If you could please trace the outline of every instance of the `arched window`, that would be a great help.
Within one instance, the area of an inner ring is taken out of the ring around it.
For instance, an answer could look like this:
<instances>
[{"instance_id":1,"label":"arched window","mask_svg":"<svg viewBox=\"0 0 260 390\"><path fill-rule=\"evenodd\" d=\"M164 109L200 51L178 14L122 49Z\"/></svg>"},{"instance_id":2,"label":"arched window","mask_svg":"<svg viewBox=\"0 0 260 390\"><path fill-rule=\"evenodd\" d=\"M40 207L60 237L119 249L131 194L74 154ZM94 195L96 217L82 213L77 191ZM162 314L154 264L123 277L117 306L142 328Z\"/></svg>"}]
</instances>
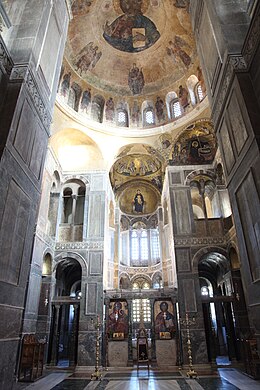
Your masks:
<instances>
[{"instance_id":1,"label":"arched window","mask_svg":"<svg viewBox=\"0 0 260 390\"><path fill-rule=\"evenodd\" d=\"M198 100L200 102L205 98L205 94L204 94L200 83L198 83L196 87Z\"/></svg>"},{"instance_id":2,"label":"arched window","mask_svg":"<svg viewBox=\"0 0 260 390\"><path fill-rule=\"evenodd\" d=\"M150 107L149 107L145 109L143 114L143 118L144 126L148 126L156 124L155 123L155 117L153 109Z\"/></svg>"},{"instance_id":3,"label":"arched window","mask_svg":"<svg viewBox=\"0 0 260 390\"><path fill-rule=\"evenodd\" d=\"M140 322L141 318L141 313L142 311L143 321L146 322L150 322L151 320L151 307L150 300L148 299L134 299L133 301L133 305L132 318L133 322Z\"/></svg>"},{"instance_id":4,"label":"arched window","mask_svg":"<svg viewBox=\"0 0 260 390\"><path fill-rule=\"evenodd\" d=\"M151 229L150 233L151 247L151 256L152 264L156 264L160 262L160 254L159 235L159 230L157 229Z\"/></svg>"},{"instance_id":5,"label":"arched window","mask_svg":"<svg viewBox=\"0 0 260 390\"><path fill-rule=\"evenodd\" d=\"M76 224L83 224L84 211L85 195L85 188L83 187L79 187L77 196L76 207L74 222Z\"/></svg>"},{"instance_id":6,"label":"arched window","mask_svg":"<svg viewBox=\"0 0 260 390\"><path fill-rule=\"evenodd\" d=\"M128 127L128 116L127 111L126 110L122 110L122 109L117 111L117 125L123 127Z\"/></svg>"},{"instance_id":7,"label":"arched window","mask_svg":"<svg viewBox=\"0 0 260 390\"><path fill-rule=\"evenodd\" d=\"M148 265L149 255L148 234L147 230L139 229L133 229L131 232L130 238L131 244L131 263L133 266L137 266L141 265L146 266Z\"/></svg>"},{"instance_id":8,"label":"arched window","mask_svg":"<svg viewBox=\"0 0 260 390\"><path fill-rule=\"evenodd\" d=\"M182 108L178 99L176 99L172 101L170 106L171 110L171 119L175 119L181 116L182 116L183 112Z\"/></svg>"},{"instance_id":9,"label":"arched window","mask_svg":"<svg viewBox=\"0 0 260 390\"><path fill-rule=\"evenodd\" d=\"M72 192L71 188L65 188L63 192L63 208L62 223L70 223L72 222L71 217L72 219Z\"/></svg>"}]
</instances>

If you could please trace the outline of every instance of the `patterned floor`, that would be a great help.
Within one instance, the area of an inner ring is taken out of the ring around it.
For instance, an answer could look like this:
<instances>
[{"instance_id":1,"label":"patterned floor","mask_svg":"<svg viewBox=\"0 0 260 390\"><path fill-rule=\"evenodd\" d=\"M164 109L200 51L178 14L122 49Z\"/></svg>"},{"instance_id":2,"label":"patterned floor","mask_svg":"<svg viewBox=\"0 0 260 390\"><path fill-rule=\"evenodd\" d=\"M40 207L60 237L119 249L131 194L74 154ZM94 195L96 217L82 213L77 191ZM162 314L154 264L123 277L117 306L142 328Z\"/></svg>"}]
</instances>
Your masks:
<instances>
[{"instance_id":1,"label":"patterned floor","mask_svg":"<svg viewBox=\"0 0 260 390\"><path fill-rule=\"evenodd\" d=\"M92 381L88 378L76 378L70 373L53 372L36 382L30 385L19 383L17 389L40 390L260 390L260 382L249 378L240 372L234 369L227 369L223 368L218 370L219 375L198 377L197 379L186 379L185 373L175 372L159 372L150 370L150 373L146 370L123 372L104 372L103 377L101 381Z\"/></svg>"}]
</instances>

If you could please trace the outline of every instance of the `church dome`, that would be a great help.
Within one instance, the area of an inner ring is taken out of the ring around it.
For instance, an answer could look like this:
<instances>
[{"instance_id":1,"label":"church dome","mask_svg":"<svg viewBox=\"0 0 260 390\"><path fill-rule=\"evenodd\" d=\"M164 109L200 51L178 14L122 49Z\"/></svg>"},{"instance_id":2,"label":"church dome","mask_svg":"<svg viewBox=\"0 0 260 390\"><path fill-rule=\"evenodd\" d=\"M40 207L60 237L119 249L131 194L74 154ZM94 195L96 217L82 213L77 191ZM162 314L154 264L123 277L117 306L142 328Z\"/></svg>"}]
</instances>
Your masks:
<instances>
[{"instance_id":1,"label":"church dome","mask_svg":"<svg viewBox=\"0 0 260 390\"><path fill-rule=\"evenodd\" d=\"M206 95L205 87L197 56L188 10L188 2L184 0L169 1L155 0L132 1L128 0L97 0L93 1L75 0L72 4L72 19L70 23L63 64L61 72L58 99L62 105L68 105L83 117L111 126L133 128L153 128L173 122L185 116L198 107Z\"/></svg>"}]
</instances>

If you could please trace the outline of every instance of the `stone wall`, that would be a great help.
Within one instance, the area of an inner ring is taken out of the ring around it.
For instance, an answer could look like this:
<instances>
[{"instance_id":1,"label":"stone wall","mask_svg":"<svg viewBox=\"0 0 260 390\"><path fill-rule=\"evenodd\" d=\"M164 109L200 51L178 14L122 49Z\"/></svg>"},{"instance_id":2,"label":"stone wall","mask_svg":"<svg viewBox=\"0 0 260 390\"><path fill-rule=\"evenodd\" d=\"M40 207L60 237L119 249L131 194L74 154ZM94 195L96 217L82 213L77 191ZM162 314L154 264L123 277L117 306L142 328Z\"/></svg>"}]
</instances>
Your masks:
<instances>
[{"instance_id":1,"label":"stone wall","mask_svg":"<svg viewBox=\"0 0 260 390\"><path fill-rule=\"evenodd\" d=\"M1 226L0 230L1 268L0 283L1 293L1 303L3 312L1 328L2 335L0 345L0 379L2 388L8 389L12 387L12 381L16 372L16 363L19 357L18 353L22 326L22 321L25 316L24 307L27 296L28 275L37 283L41 277L41 271L38 266L31 264L32 247L39 202L42 176L49 134L49 129L59 74L59 68L61 63L69 18L65 0L61 0L54 3L50 1L24 1L22 7L18 7L18 1L13 1L10 13L11 26L5 30L0 38L0 90L1 141L0 148L0 163L1 189L0 212ZM53 51L51 62L47 51L54 41L57 50Z\"/></svg>"}]
</instances>

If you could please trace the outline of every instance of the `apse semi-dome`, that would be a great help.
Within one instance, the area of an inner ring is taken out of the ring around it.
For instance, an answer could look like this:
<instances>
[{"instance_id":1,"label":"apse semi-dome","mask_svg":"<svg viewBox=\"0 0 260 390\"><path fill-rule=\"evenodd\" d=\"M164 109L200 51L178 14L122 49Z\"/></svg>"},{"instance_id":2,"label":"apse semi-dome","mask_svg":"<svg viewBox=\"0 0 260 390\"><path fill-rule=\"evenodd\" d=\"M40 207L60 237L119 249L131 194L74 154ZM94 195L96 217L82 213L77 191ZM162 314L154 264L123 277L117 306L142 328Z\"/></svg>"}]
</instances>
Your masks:
<instances>
[{"instance_id":1,"label":"apse semi-dome","mask_svg":"<svg viewBox=\"0 0 260 390\"><path fill-rule=\"evenodd\" d=\"M123 127L152 127L175 120L191 110L205 98L206 92L202 74L198 61L186 1L155 0L151 1L145 0L99 0L93 1L75 0L72 4L73 18L70 23L63 65L60 78L59 95L62 101L81 114L98 122L103 122Z\"/></svg>"}]
</instances>

